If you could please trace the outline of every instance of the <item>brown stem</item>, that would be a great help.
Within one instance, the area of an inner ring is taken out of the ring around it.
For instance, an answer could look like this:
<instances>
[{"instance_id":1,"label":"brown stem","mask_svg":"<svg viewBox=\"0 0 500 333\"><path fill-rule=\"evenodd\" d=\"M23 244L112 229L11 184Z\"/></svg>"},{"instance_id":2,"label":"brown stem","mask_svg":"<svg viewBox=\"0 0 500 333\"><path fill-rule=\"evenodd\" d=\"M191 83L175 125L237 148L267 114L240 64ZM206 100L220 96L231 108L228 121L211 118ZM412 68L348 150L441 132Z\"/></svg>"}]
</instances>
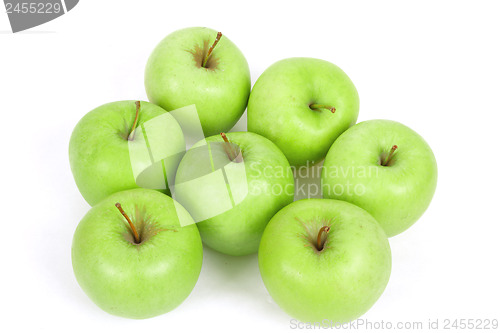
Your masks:
<instances>
[{"instance_id":1,"label":"brown stem","mask_svg":"<svg viewBox=\"0 0 500 333\"><path fill-rule=\"evenodd\" d=\"M127 214L125 212L122 207L120 203L116 203L115 205L118 209L120 212L125 218L129 224L133 234L136 245L140 243L140 238L134 225Z\"/></svg>"},{"instance_id":2,"label":"brown stem","mask_svg":"<svg viewBox=\"0 0 500 333\"><path fill-rule=\"evenodd\" d=\"M135 130L137 125L139 113L141 106L140 101L136 101L135 103L136 107L136 113L134 122L130 133L128 137L129 142L130 141L133 141L135 136Z\"/></svg>"},{"instance_id":3,"label":"brown stem","mask_svg":"<svg viewBox=\"0 0 500 333\"><path fill-rule=\"evenodd\" d=\"M397 145L393 145L389 153L386 158L382 164L383 166L387 166L390 162L392 158L393 157L395 152L398 148L398 146Z\"/></svg>"},{"instance_id":4,"label":"brown stem","mask_svg":"<svg viewBox=\"0 0 500 333\"><path fill-rule=\"evenodd\" d=\"M225 133L223 132L220 133L220 134L224 141L224 149L227 155L230 160L238 163L242 162L242 159L240 158L240 154L237 154L237 151L234 150L234 148L229 141Z\"/></svg>"},{"instance_id":5,"label":"brown stem","mask_svg":"<svg viewBox=\"0 0 500 333\"><path fill-rule=\"evenodd\" d=\"M325 244L322 244L321 240L323 232L326 233L328 233L330 231L330 227L328 226L324 226L319 230L317 238L317 247L318 251L324 250L323 249L323 245Z\"/></svg>"},{"instance_id":6,"label":"brown stem","mask_svg":"<svg viewBox=\"0 0 500 333\"><path fill-rule=\"evenodd\" d=\"M335 113L336 109L335 107L321 104L314 103L309 105L309 107L313 110L323 109L327 109L331 111L333 113Z\"/></svg>"},{"instance_id":7,"label":"brown stem","mask_svg":"<svg viewBox=\"0 0 500 333\"><path fill-rule=\"evenodd\" d=\"M206 63L207 65L208 60L211 55L213 51L213 50L221 38L222 37L222 33L220 32L218 32L215 40L211 47L209 49L202 64L202 67L206 68Z\"/></svg>"}]
</instances>

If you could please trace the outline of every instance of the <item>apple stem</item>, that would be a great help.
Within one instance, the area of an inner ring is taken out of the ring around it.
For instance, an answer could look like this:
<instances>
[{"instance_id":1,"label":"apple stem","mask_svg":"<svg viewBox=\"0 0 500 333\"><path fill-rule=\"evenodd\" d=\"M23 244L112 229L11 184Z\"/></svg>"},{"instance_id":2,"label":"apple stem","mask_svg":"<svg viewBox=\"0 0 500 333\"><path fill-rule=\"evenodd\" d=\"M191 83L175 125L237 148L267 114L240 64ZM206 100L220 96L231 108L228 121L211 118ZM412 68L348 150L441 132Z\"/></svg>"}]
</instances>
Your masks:
<instances>
[{"instance_id":1,"label":"apple stem","mask_svg":"<svg viewBox=\"0 0 500 333\"><path fill-rule=\"evenodd\" d=\"M331 111L333 113L335 113L336 109L335 107L330 106L321 104L314 103L309 105L309 107L313 110L323 109L327 109Z\"/></svg>"},{"instance_id":2,"label":"apple stem","mask_svg":"<svg viewBox=\"0 0 500 333\"><path fill-rule=\"evenodd\" d=\"M209 49L202 64L202 67L206 68L206 63L207 65L208 60L211 55L213 51L213 50L221 38L222 37L222 33L220 32L218 32L215 40L211 47Z\"/></svg>"},{"instance_id":3,"label":"apple stem","mask_svg":"<svg viewBox=\"0 0 500 333\"><path fill-rule=\"evenodd\" d=\"M317 238L317 247L318 251L322 251L323 249L323 245L321 240L323 232L326 233L327 233L330 231L330 227L328 226L324 226L319 230Z\"/></svg>"},{"instance_id":4,"label":"apple stem","mask_svg":"<svg viewBox=\"0 0 500 333\"><path fill-rule=\"evenodd\" d=\"M135 130L137 125L139 113L141 106L140 100L135 102L136 107L136 111L135 118L131 131L128 137L129 142L130 141L133 141L135 136Z\"/></svg>"},{"instance_id":5,"label":"apple stem","mask_svg":"<svg viewBox=\"0 0 500 333\"><path fill-rule=\"evenodd\" d=\"M398 148L398 146L397 145L393 145L389 153L382 164L383 166L387 166L390 162L392 158L393 157L395 152Z\"/></svg>"},{"instance_id":6,"label":"apple stem","mask_svg":"<svg viewBox=\"0 0 500 333\"><path fill-rule=\"evenodd\" d=\"M125 212L122 207L120 203L116 203L115 205L118 209L120 212L125 218L129 224L133 234L136 245L140 243L140 238L134 225L127 214Z\"/></svg>"},{"instance_id":7,"label":"apple stem","mask_svg":"<svg viewBox=\"0 0 500 333\"><path fill-rule=\"evenodd\" d=\"M224 149L229 159L238 163L242 162L240 155L241 154L237 154L235 150L233 148L224 132L221 132L220 134L224 141Z\"/></svg>"}]
</instances>

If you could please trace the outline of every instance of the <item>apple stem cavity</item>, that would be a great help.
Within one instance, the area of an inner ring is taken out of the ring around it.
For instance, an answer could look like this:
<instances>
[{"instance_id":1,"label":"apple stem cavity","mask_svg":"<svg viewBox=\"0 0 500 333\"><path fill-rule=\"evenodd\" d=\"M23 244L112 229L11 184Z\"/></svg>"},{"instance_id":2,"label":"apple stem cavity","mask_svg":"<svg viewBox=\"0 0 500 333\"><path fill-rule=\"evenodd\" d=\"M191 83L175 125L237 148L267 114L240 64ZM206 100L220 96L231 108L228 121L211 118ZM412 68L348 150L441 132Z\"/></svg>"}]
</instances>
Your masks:
<instances>
[{"instance_id":1,"label":"apple stem cavity","mask_svg":"<svg viewBox=\"0 0 500 333\"><path fill-rule=\"evenodd\" d=\"M327 109L331 111L333 113L335 113L336 109L336 108L331 106L320 104L314 103L309 105L310 109L317 111L320 109Z\"/></svg>"},{"instance_id":2,"label":"apple stem cavity","mask_svg":"<svg viewBox=\"0 0 500 333\"><path fill-rule=\"evenodd\" d=\"M234 162L238 163L242 162L242 159L241 154L239 154L235 151L233 146L232 146L225 133L223 132L220 133L220 134L224 141L224 149L229 159Z\"/></svg>"},{"instance_id":3,"label":"apple stem cavity","mask_svg":"<svg viewBox=\"0 0 500 333\"><path fill-rule=\"evenodd\" d=\"M397 145L393 145L389 153L382 164L382 166L388 166L392 159L394 155L394 154L398 148L398 146Z\"/></svg>"},{"instance_id":4,"label":"apple stem cavity","mask_svg":"<svg viewBox=\"0 0 500 333\"><path fill-rule=\"evenodd\" d=\"M318 251L322 251L324 247L324 242L322 242L322 237L323 233L327 234L330 230L330 227L328 226L324 226L319 230L317 238L317 249Z\"/></svg>"},{"instance_id":5,"label":"apple stem cavity","mask_svg":"<svg viewBox=\"0 0 500 333\"><path fill-rule=\"evenodd\" d=\"M139 235L134 225L127 214L125 212L122 207L120 203L116 203L115 205L127 221L130 227L131 228L135 243L138 244L141 242Z\"/></svg>"},{"instance_id":6,"label":"apple stem cavity","mask_svg":"<svg viewBox=\"0 0 500 333\"><path fill-rule=\"evenodd\" d=\"M218 43L222 36L222 32L218 32L215 40L211 47L209 49L203 61L202 66L202 67L207 68L206 66L209 59L214 49Z\"/></svg>"},{"instance_id":7,"label":"apple stem cavity","mask_svg":"<svg viewBox=\"0 0 500 333\"><path fill-rule=\"evenodd\" d=\"M130 134L128 136L128 141L133 141L135 136L135 131L137 126L139 113L141 106L140 100L135 102L136 107L136 111L135 118Z\"/></svg>"}]
</instances>

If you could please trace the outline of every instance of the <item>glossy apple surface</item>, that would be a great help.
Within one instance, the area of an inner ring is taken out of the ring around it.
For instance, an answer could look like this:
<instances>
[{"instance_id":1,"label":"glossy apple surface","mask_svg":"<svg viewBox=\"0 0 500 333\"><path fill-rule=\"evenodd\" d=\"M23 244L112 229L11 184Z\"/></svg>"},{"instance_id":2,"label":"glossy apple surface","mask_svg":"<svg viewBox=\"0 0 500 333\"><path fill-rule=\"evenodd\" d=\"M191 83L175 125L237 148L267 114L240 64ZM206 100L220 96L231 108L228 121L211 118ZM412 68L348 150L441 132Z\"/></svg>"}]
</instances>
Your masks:
<instances>
[{"instance_id":1,"label":"glossy apple surface","mask_svg":"<svg viewBox=\"0 0 500 333\"><path fill-rule=\"evenodd\" d=\"M178 168L174 196L191 214L197 222L203 242L210 247L220 252L231 255L245 255L257 252L260 240L265 227L273 215L280 209L293 201L294 193L294 183L292 171L283 153L268 139L250 132L227 133L227 137L233 147L241 153L242 162L235 162L228 157L222 137L218 135L207 138L208 145L202 141L189 150L183 158Z\"/></svg>"},{"instance_id":2,"label":"glossy apple surface","mask_svg":"<svg viewBox=\"0 0 500 333\"><path fill-rule=\"evenodd\" d=\"M325 160L322 172L322 184L323 196L327 198L338 199L350 202L364 209L374 216L381 225L389 237L399 234L407 229L416 222L429 206L436 188L437 180L437 164L432 150L422 137L410 128L398 122L387 120L369 120L356 125L341 135L331 148ZM394 145L398 146L387 165L383 165Z\"/></svg>"},{"instance_id":3,"label":"glossy apple surface","mask_svg":"<svg viewBox=\"0 0 500 333\"><path fill-rule=\"evenodd\" d=\"M375 219L363 209L346 202L327 199L303 199L295 202L280 210L270 221L264 232L259 249L259 267L263 281L269 293L277 304L291 316L304 322L322 322L326 320L333 324L347 322L361 316L373 305L383 292L388 282L391 270L391 253L387 237ZM319 231L326 227L330 228L328 233ZM318 236L320 232L320 245L318 248Z\"/></svg>"},{"instance_id":4,"label":"glossy apple surface","mask_svg":"<svg viewBox=\"0 0 500 333\"><path fill-rule=\"evenodd\" d=\"M111 314L124 317L140 319L156 316L172 310L185 300L196 284L202 266L202 244L199 233L190 216L185 209L168 196L153 190L135 189L116 193L110 196L91 209L80 222L75 232L72 247L72 259L75 276L82 289L99 307ZM140 242L135 242L130 226L114 204L119 203L132 221L141 238Z\"/></svg>"},{"instance_id":5,"label":"glossy apple surface","mask_svg":"<svg viewBox=\"0 0 500 333\"><path fill-rule=\"evenodd\" d=\"M289 58L277 62L272 65L259 77L252 90L248 105L248 130L264 136L274 142L283 152L291 164L297 166L317 163L323 159L334 141L340 134L356 123L359 109L359 100L357 91L354 85L347 75L337 66L327 61L311 58ZM334 113L328 108L336 108Z\"/></svg>"},{"instance_id":6,"label":"glossy apple surface","mask_svg":"<svg viewBox=\"0 0 500 333\"><path fill-rule=\"evenodd\" d=\"M71 169L78 188L83 197L90 205L94 205L111 194L120 191L141 187L156 189L169 194L167 177L173 178L185 147L184 135L178 123L171 115L161 108L148 102L141 102L135 136L130 137L136 115L137 107L134 101L120 101L105 104L87 113L78 123L73 131L69 145L69 157ZM142 171L134 173L134 167Z\"/></svg>"},{"instance_id":7,"label":"glossy apple surface","mask_svg":"<svg viewBox=\"0 0 500 333\"><path fill-rule=\"evenodd\" d=\"M251 85L249 68L246 59L236 45L223 34L204 66L204 59L217 36L217 31L208 28L198 27L193 27L175 31L163 39L156 47L150 56L146 66L145 75L145 85L147 94L150 101L169 111L193 104L195 104L205 136L213 135L227 131L234 126L243 113L247 105Z\"/></svg>"}]
</instances>

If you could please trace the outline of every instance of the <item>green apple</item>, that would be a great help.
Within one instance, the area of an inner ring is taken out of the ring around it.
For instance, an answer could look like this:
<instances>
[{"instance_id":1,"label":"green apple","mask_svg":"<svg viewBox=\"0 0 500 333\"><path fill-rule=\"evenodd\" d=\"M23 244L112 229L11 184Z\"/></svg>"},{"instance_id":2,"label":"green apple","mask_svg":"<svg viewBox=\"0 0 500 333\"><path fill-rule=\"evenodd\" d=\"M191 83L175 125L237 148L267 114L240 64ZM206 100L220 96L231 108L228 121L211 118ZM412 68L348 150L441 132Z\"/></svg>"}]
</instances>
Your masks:
<instances>
[{"instance_id":1,"label":"green apple","mask_svg":"<svg viewBox=\"0 0 500 333\"><path fill-rule=\"evenodd\" d=\"M248 130L264 136L274 142L284 153L291 165L297 166L316 163L322 160L330 147L337 137L356 122L359 109L359 100L356 88L346 74L337 66L324 60L309 58L289 58L277 62L272 65L259 77L252 90L248 105Z\"/></svg>"},{"instance_id":2,"label":"green apple","mask_svg":"<svg viewBox=\"0 0 500 333\"><path fill-rule=\"evenodd\" d=\"M269 293L277 304L291 316L304 322L315 322L344 323L359 317L373 305L383 292L389 280L391 269L391 252L386 235L373 217L361 208L346 202L327 199L303 199L295 202L280 210L271 220L265 230L260 244L258 257L260 270L263 281Z\"/></svg>"},{"instance_id":3,"label":"green apple","mask_svg":"<svg viewBox=\"0 0 500 333\"><path fill-rule=\"evenodd\" d=\"M172 33L166 37L159 43L150 56L146 66L145 75L145 87L149 100L169 111L195 103L205 136L213 135L231 129L242 115L246 107L251 86L250 73L247 61L239 49L226 37L209 28L193 27L179 30Z\"/></svg>"},{"instance_id":4,"label":"green apple","mask_svg":"<svg viewBox=\"0 0 500 333\"><path fill-rule=\"evenodd\" d=\"M287 160L281 151L268 139L250 132L236 132L209 137L193 146L182 159L176 174L174 196L191 214L197 223L203 242L210 247L222 253L238 256L257 252L261 236L268 222L277 211L294 200L294 185L293 174Z\"/></svg>"},{"instance_id":5,"label":"green apple","mask_svg":"<svg viewBox=\"0 0 500 333\"><path fill-rule=\"evenodd\" d=\"M358 124L351 128L339 137L331 147L325 160L321 178L324 198L338 199L350 202L364 209L374 216L389 237L399 234L407 229L418 220L428 207L435 191L437 180L437 167L435 158L431 149L421 136L401 123L388 120L370 120Z\"/></svg>"},{"instance_id":6,"label":"green apple","mask_svg":"<svg viewBox=\"0 0 500 333\"><path fill-rule=\"evenodd\" d=\"M203 253L201 238L192 218L182 206L166 195L153 190L143 189L134 189L116 193L108 197L92 208L83 218L75 231L72 247L72 260L74 272L78 283L91 300L108 313L119 316L139 319L152 317L171 311L186 299L196 284L201 269Z\"/></svg>"},{"instance_id":7,"label":"green apple","mask_svg":"<svg viewBox=\"0 0 500 333\"><path fill-rule=\"evenodd\" d=\"M185 149L184 135L178 123L171 115L161 108L148 102L121 101L103 105L87 113L76 126L72 134L69 146L69 160L75 181L82 195L90 205L94 205L111 194L123 190L141 187L161 190L165 193L169 193L167 178L173 180L177 166Z\"/></svg>"}]
</instances>

